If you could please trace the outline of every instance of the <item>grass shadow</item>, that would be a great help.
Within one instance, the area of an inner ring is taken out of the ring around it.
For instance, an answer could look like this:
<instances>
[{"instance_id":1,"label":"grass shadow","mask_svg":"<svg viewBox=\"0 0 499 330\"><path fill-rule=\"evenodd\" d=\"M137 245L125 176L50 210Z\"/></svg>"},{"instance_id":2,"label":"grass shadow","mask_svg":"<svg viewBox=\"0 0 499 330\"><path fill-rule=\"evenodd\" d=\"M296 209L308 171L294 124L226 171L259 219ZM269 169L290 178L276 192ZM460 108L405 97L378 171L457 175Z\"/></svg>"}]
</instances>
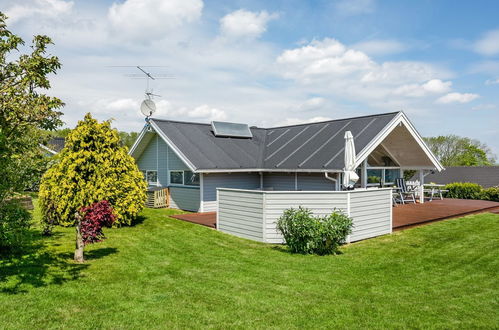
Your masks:
<instances>
[{"instance_id":1,"label":"grass shadow","mask_svg":"<svg viewBox=\"0 0 499 330\"><path fill-rule=\"evenodd\" d=\"M134 219L133 219L131 224L130 227L134 227L139 225L143 223L146 219L147 218L141 215L140 215L138 216Z\"/></svg>"},{"instance_id":2,"label":"grass shadow","mask_svg":"<svg viewBox=\"0 0 499 330\"><path fill-rule=\"evenodd\" d=\"M28 292L28 288L36 288L51 285L60 285L66 282L78 279L81 271L89 266L85 264L76 264L52 252L45 250L43 244L35 243L21 251L18 251L7 256L4 255L0 261L0 293L13 294Z\"/></svg>"},{"instance_id":3,"label":"grass shadow","mask_svg":"<svg viewBox=\"0 0 499 330\"><path fill-rule=\"evenodd\" d=\"M107 256L116 253L120 251L116 248L97 248L99 249L94 249L87 251L87 249L84 250L84 257L85 261L94 260L96 260ZM58 256L59 258L64 259L72 260L74 256L74 251L69 252L59 253Z\"/></svg>"}]
</instances>

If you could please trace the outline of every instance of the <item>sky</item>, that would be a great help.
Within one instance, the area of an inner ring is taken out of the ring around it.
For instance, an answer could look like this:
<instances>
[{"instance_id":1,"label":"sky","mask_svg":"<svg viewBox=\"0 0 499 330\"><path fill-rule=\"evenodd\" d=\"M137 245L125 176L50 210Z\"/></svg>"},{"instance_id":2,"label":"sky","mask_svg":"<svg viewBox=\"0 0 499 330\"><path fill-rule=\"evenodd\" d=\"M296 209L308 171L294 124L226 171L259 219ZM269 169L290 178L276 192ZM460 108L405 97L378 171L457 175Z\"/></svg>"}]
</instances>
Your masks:
<instances>
[{"instance_id":1,"label":"sky","mask_svg":"<svg viewBox=\"0 0 499 330\"><path fill-rule=\"evenodd\" d=\"M59 57L63 66L51 79L52 87L48 93L65 101L63 121L71 128L89 111L100 120L113 119L113 126L122 131L139 131L145 123L139 109L146 89L146 81L129 76L141 73L134 66L141 65L154 75L172 77L150 81L157 107L155 118L202 122L217 120L240 122L267 127L404 110L423 136L455 134L480 140L490 146L495 154L499 153L499 1L452 1L300 0L247 1L183 0L69 1L65 0L0 0L0 10L8 15L8 28L29 42L34 34L46 34L54 40L48 52Z\"/></svg>"}]
</instances>

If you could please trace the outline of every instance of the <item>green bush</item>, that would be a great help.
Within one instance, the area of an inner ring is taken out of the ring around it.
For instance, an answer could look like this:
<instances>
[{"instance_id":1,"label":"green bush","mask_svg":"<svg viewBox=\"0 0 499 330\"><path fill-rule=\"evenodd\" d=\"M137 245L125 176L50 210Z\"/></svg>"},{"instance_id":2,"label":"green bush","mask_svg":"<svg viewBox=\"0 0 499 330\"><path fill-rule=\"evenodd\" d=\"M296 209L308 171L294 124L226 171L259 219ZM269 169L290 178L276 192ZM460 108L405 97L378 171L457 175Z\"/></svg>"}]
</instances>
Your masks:
<instances>
[{"instance_id":1,"label":"green bush","mask_svg":"<svg viewBox=\"0 0 499 330\"><path fill-rule=\"evenodd\" d=\"M19 202L15 200L11 200L0 206L0 252L6 250L19 247L22 245L30 225L31 213L21 206Z\"/></svg>"},{"instance_id":2,"label":"green bush","mask_svg":"<svg viewBox=\"0 0 499 330\"><path fill-rule=\"evenodd\" d=\"M291 208L284 211L283 215L277 220L277 228L284 237L287 245L292 252L296 253L324 255L337 253L339 245L345 242L346 237L350 234L353 224L351 218L336 210L328 216L322 217L314 217L311 211L305 208L300 207L296 209Z\"/></svg>"},{"instance_id":3,"label":"green bush","mask_svg":"<svg viewBox=\"0 0 499 330\"><path fill-rule=\"evenodd\" d=\"M482 199L482 195L483 189L479 184L466 182L464 183L454 182L456 183L451 183L446 185L444 189L447 190L446 197L450 198L467 199Z\"/></svg>"},{"instance_id":4,"label":"green bush","mask_svg":"<svg viewBox=\"0 0 499 330\"><path fill-rule=\"evenodd\" d=\"M127 147L122 147L118 133L115 129L111 128L109 121L100 123L87 114L70 133L67 137L65 146L58 156L58 162L47 171L42 178L39 195L39 202L42 210L44 227L46 229L54 225L71 226L75 223L75 213L82 207L88 206L99 201L105 200L110 203L116 216L116 225L130 225L132 221L144 207L147 185L133 158L129 155Z\"/></svg>"},{"instance_id":5,"label":"green bush","mask_svg":"<svg viewBox=\"0 0 499 330\"><path fill-rule=\"evenodd\" d=\"M495 186L497 187L491 187L483 190L483 193L482 198L485 200L487 200L499 202L499 186Z\"/></svg>"}]
</instances>

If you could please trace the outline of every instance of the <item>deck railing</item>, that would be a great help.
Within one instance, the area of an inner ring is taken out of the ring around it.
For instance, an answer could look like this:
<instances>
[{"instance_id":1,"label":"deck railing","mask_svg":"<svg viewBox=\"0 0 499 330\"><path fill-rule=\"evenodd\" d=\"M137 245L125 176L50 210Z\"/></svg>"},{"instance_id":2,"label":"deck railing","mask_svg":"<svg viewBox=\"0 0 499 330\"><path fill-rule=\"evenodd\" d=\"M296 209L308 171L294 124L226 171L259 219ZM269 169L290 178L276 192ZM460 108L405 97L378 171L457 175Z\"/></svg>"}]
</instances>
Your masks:
<instances>
[{"instance_id":1,"label":"deck railing","mask_svg":"<svg viewBox=\"0 0 499 330\"><path fill-rule=\"evenodd\" d=\"M310 209L315 215L322 216L329 214L336 210L342 211L353 219L353 231L347 241L355 241L390 233L392 229L392 188L370 189L360 189L349 191L269 191L220 188L216 190L218 195L217 228L222 231L250 239L271 243L283 243L283 238L276 228L276 222L283 213L285 209L303 207Z\"/></svg>"}]
</instances>

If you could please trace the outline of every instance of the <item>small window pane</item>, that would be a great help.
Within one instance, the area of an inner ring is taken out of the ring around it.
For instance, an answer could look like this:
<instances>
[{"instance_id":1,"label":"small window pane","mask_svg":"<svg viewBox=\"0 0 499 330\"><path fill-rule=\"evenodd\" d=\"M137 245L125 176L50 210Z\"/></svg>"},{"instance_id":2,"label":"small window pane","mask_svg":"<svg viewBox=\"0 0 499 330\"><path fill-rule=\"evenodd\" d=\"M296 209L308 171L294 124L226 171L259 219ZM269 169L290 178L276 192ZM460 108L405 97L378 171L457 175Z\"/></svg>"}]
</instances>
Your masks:
<instances>
[{"instance_id":1,"label":"small window pane","mask_svg":"<svg viewBox=\"0 0 499 330\"><path fill-rule=\"evenodd\" d=\"M381 177L382 173L381 170L375 169L368 169L367 172L367 183L369 184L373 184L380 183L381 181Z\"/></svg>"},{"instance_id":2,"label":"small window pane","mask_svg":"<svg viewBox=\"0 0 499 330\"><path fill-rule=\"evenodd\" d=\"M400 170L398 169L386 169L385 172L385 183L394 183L396 178L399 178L400 176Z\"/></svg>"},{"instance_id":3,"label":"small window pane","mask_svg":"<svg viewBox=\"0 0 499 330\"><path fill-rule=\"evenodd\" d=\"M183 184L183 172L181 171L173 171L171 172L170 173L170 183L173 184Z\"/></svg>"},{"instance_id":4,"label":"small window pane","mask_svg":"<svg viewBox=\"0 0 499 330\"><path fill-rule=\"evenodd\" d=\"M147 181L150 183L157 183L157 171L147 171Z\"/></svg>"},{"instance_id":5,"label":"small window pane","mask_svg":"<svg viewBox=\"0 0 499 330\"><path fill-rule=\"evenodd\" d=\"M198 173L194 173L191 171L184 171L185 186L186 185L190 185L199 186L199 175Z\"/></svg>"}]
</instances>

